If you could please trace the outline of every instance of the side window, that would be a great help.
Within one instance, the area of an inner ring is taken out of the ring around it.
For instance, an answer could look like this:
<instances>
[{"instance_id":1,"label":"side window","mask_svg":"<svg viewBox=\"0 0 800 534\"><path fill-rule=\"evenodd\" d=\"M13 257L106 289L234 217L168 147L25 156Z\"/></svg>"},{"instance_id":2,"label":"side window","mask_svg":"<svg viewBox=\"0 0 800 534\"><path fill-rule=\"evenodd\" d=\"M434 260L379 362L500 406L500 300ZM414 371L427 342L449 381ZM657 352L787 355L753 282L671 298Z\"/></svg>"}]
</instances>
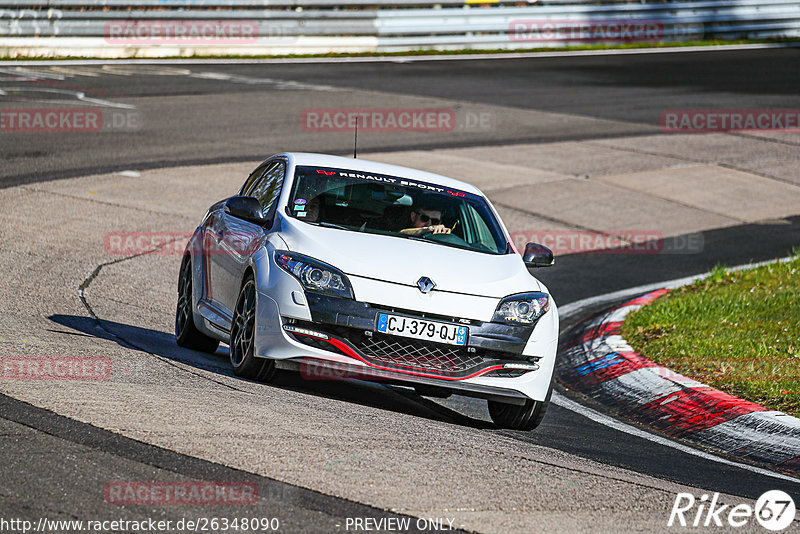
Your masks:
<instances>
[{"instance_id":1,"label":"side window","mask_svg":"<svg viewBox=\"0 0 800 534\"><path fill-rule=\"evenodd\" d=\"M465 226L464 239L471 245L484 248L494 253L499 253L498 247L490 229L481 215L472 205L464 204L462 211L462 218Z\"/></svg>"},{"instance_id":2,"label":"side window","mask_svg":"<svg viewBox=\"0 0 800 534\"><path fill-rule=\"evenodd\" d=\"M270 162L266 162L258 166L249 176L241 189L241 195L246 196L251 196L250 192L252 189L257 179L261 177L264 173L268 166L270 166Z\"/></svg>"},{"instance_id":3,"label":"side window","mask_svg":"<svg viewBox=\"0 0 800 534\"><path fill-rule=\"evenodd\" d=\"M268 212L273 206L280 192L284 180L285 170L285 166L283 162L279 161L271 162L260 179L256 181L250 192L244 194L257 198L261 205L264 213Z\"/></svg>"}]
</instances>

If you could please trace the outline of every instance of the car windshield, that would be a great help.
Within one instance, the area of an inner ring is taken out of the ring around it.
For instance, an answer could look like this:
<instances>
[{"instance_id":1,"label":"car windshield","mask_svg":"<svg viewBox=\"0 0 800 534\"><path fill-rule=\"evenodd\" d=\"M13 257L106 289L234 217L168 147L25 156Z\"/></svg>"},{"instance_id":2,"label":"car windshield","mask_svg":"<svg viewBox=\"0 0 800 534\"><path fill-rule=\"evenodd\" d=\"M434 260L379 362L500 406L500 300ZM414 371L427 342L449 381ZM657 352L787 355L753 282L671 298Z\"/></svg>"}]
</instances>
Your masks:
<instances>
[{"instance_id":1,"label":"car windshield","mask_svg":"<svg viewBox=\"0 0 800 534\"><path fill-rule=\"evenodd\" d=\"M491 254L506 254L509 246L496 218L484 198L478 195L433 184L392 176L343 169L301 166L296 168L292 194L286 209L289 215L305 222L348 230L411 239L420 239L443 245Z\"/></svg>"}]
</instances>

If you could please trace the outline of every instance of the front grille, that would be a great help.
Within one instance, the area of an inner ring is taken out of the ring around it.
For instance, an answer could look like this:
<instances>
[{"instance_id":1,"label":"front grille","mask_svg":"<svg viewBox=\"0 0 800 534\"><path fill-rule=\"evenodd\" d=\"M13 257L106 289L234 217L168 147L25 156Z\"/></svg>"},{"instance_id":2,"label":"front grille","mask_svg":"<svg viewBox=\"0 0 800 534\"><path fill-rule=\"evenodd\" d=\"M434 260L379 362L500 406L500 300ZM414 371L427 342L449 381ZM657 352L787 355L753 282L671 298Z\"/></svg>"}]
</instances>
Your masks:
<instances>
[{"instance_id":1,"label":"front grille","mask_svg":"<svg viewBox=\"0 0 800 534\"><path fill-rule=\"evenodd\" d=\"M424 371L447 377L463 377L491 366L512 362L528 362L530 358L515 354L490 350L443 344L373 332L368 333L363 329L302 321L293 321L295 326L324 333L344 341L362 358L373 365L411 372ZM300 342L318 348L343 354L343 352L327 341L305 335L292 335ZM512 372L495 376L512 378L524 373Z\"/></svg>"},{"instance_id":2,"label":"front grille","mask_svg":"<svg viewBox=\"0 0 800 534\"><path fill-rule=\"evenodd\" d=\"M414 369L421 369L443 373L461 373L477 367L482 367L485 361L484 357L476 353L469 353L462 347L452 346L393 336L374 334L370 336L365 336L358 342L350 341L358 351L366 357L377 362Z\"/></svg>"}]
</instances>

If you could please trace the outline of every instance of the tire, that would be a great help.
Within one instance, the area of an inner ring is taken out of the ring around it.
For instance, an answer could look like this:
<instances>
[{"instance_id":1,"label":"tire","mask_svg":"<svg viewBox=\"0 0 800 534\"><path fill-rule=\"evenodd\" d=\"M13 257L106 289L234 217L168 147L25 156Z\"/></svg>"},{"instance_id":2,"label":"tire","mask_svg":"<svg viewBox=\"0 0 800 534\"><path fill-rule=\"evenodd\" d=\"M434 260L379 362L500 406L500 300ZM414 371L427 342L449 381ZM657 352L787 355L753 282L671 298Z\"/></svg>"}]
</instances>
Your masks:
<instances>
[{"instance_id":1,"label":"tire","mask_svg":"<svg viewBox=\"0 0 800 534\"><path fill-rule=\"evenodd\" d=\"M213 354L219 345L219 341L208 336L197 329L193 319L192 275L191 258L186 256L181 265L178 283L178 301L176 309L175 328L176 341L179 346Z\"/></svg>"},{"instance_id":2,"label":"tire","mask_svg":"<svg viewBox=\"0 0 800 534\"><path fill-rule=\"evenodd\" d=\"M526 431L530 431L538 427L542 420L549 405L553 387L551 382L545 401L535 401L529 398L523 406L516 405L489 400L488 405L489 413L492 420L498 427L506 429Z\"/></svg>"},{"instance_id":3,"label":"tire","mask_svg":"<svg viewBox=\"0 0 800 534\"><path fill-rule=\"evenodd\" d=\"M256 302L256 288L254 279L252 275L248 275L243 282L235 307L231 331L230 354L231 364L236 375L243 378L265 382L271 380L275 373L276 368L274 360L254 357Z\"/></svg>"}]
</instances>

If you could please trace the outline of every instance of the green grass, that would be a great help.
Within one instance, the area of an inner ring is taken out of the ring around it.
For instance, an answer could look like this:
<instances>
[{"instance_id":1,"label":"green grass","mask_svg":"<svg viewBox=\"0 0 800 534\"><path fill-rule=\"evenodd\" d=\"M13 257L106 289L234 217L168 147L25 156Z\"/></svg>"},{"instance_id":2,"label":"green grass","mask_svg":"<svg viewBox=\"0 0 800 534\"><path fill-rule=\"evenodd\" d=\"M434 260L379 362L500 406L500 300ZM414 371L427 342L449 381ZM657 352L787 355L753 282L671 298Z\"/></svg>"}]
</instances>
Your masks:
<instances>
[{"instance_id":1,"label":"green grass","mask_svg":"<svg viewBox=\"0 0 800 534\"><path fill-rule=\"evenodd\" d=\"M710 47L724 45L749 44L761 44L765 43L795 45L800 43L800 39L772 39L746 40L703 40L679 42L645 43L601 44L561 47L543 47L523 49L471 49L449 50L418 50L399 52L370 52L348 53L310 54L265 55L229 55L207 56L200 55L184 56L171 56L157 59L268 59L291 58L324 58L369 57L420 56L449 55L506 54L540 52L584 51L593 50L619 50L645 48L662 48L704 46ZM90 57L5 57L0 54L0 60L8 61L55 60L79 60L94 59ZM134 57L125 59L138 59Z\"/></svg>"},{"instance_id":2,"label":"green grass","mask_svg":"<svg viewBox=\"0 0 800 534\"><path fill-rule=\"evenodd\" d=\"M748 271L730 271L724 267L716 267L707 279L673 291L628 316L622 327L622 335L637 352L664 366L735 396L758 403L768 408L800 416L800 253L796 252L792 260L786 263L772 264Z\"/></svg>"}]
</instances>

